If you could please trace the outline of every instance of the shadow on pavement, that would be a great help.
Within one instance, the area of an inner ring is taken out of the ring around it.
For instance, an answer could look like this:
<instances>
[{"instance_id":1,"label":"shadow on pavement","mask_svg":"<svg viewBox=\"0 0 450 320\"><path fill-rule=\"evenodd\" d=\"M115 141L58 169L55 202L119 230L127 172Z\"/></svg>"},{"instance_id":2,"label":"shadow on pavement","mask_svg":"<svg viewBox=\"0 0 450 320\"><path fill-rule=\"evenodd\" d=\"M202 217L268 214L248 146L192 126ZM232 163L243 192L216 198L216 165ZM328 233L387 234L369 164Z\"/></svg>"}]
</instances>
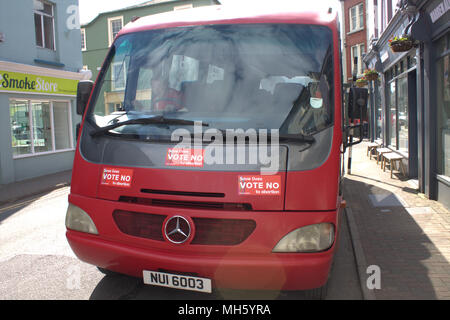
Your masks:
<instances>
[{"instance_id":1,"label":"shadow on pavement","mask_svg":"<svg viewBox=\"0 0 450 320\"><path fill-rule=\"evenodd\" d=\"M448 262L414 219L420 219L423 215L412 215L401 205L400 200L398 205L392 202L387 206L383 205L382 199L393 199L397 198L394 193L379 187L354 180L347 177L344 184L344 194L348 205L352 209L359 232L367 263L367 267L371 265L379 266L381 270L381 289L375 289L376 299L437 299L433 285L433 276L426 265L438 263L450 271ZM370 178L364 177L362 178L383 182Z\"/></svg>"},{"instance_id":2,"label":"shadow on pavement","mask_svg":"<svg viewBox=\"0 0 450 320\"><path fill-rule=\"evenodd\" d=\"M115 275L106 275L98 284L90 296L90 300L258 300L289 299L302 298L302 293L289 294L277 291L252 291L230 290L214 290L212 294L180 290L168 288L151 286L144 284L140 278L136 278L124 275L117 274Z\"/></svg>"}]
</instances>

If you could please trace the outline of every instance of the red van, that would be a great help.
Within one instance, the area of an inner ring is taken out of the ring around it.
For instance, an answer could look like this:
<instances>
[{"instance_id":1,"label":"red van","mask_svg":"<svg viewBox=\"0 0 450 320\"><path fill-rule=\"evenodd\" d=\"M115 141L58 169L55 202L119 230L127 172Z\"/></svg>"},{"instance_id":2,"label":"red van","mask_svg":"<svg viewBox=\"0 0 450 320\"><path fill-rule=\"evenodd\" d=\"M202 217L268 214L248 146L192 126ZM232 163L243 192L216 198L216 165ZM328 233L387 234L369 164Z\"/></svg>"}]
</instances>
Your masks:
<instances>
[{"instance_id":1,"label":"red van","mask_svg":"<svg viewBox=\"0 0 450 320\"><path fill-rule=\"evenodd\" d=\"M343 138L343 123L339 28L336 14L329 12L294 12L254 10L250 13L221 6L214 6L142 17L124 26L112 45L95 82L79 82L77 111L84 116L79 131L66 221L68 242L79 259L105 270L141 277L146 284L205 292L220 288L264 290L309 290L318 296L324 295L338 236L342 198L340 185Z\"/></svg>"}]
</instances>

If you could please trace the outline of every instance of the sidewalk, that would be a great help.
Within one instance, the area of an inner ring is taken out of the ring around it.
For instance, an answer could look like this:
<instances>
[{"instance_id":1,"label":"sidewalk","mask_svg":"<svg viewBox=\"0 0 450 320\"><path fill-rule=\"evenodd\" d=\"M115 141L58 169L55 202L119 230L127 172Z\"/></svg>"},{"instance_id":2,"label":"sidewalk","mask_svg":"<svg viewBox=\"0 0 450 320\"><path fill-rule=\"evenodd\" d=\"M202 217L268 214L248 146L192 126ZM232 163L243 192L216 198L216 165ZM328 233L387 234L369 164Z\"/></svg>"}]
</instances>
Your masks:
<instances>
[{"instance_id":1,"label":"sidewalk","mask_svg":"<svg viewBox=\"0 0 450 320\"><path fill-rule=\"evenodd\" d=\"M383 171L374 159L370 160L366 155L368 143L364 142L353 147L351 175L346 173L344 185L344 196L347 203L347 215L356 237L352 234L354 248L360 268L361 285L368 295L380 300L395 299L450 299L450 211L438 202L427 199L418 192L415 185L399 174L395 174L391 180L389 170ZM372 272L367 273L367 266L377 265L381 271L381 289L367 290L366 283Z\"/></svg>"},{"instance_id":2,"label":"sidewalk","mask_svg":"<svg viewBox=\"0 0 450 320\"><path fill-rule=\"evenodd\" d=\"M0 185L0 205L18 200L27 197L35 195L70 185L72 170L65 171L40 177L22 181L5 185Z\"/></svg>"}]
</instances>

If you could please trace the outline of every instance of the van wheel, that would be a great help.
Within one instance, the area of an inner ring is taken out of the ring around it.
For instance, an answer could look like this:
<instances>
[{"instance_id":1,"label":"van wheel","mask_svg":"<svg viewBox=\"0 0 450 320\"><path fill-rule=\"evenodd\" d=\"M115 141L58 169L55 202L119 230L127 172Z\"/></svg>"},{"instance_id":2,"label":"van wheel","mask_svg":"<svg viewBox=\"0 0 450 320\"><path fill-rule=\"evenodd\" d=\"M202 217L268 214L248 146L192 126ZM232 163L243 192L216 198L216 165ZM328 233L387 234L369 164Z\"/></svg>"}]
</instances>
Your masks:
<instances>
[{"instance_id":1,"label":"van wheel","mask_svg":"<svg viewBox=\"0 0 450 320\"><path fill-rule=\"evenodd\" d=\"M102 273L108 276L112 276L120 274L119 273L106 269L102 268L97 266L97 269Z\"/></svg>"},{"instance_id":2,"label":"van wheel","mask_svg":"<svg viewBox=\"0 0 450 320\"><path fill-rule=\"evenodd\" d=\"M328 281L325 285L319 288L308 290L304 292L305 296L305 299L310 300L325 300L327 295L328 283Z\"/></svg>"}]
</instances>

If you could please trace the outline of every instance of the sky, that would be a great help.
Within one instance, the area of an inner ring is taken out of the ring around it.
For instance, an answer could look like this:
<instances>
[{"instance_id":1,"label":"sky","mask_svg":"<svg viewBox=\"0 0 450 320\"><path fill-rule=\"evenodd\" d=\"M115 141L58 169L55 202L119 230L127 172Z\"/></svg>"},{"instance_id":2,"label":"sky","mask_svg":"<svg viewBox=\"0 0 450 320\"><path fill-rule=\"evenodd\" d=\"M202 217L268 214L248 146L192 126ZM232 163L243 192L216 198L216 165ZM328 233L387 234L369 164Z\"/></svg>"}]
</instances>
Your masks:
<instances>
[{"instance_id":1,"label":"sky","mask_svg":"<svg viewBox=\"0 0 450 320\"><path fill-rule=\"evenodd\" d=\"M81 24L87 23L94 19L99 13L114 10L139 4L146 2L146 0L79 0L79 6L80 20ZM340 5L338 0L267 0L220 0L224 5L235 4L240 6L245 5L253 5L258 4L259 6L262 2L281 3L311 5L312 2L315 7L321 6L326 7L332 6L336 10L340 11Z\"/></svg>"}]
</instances>

